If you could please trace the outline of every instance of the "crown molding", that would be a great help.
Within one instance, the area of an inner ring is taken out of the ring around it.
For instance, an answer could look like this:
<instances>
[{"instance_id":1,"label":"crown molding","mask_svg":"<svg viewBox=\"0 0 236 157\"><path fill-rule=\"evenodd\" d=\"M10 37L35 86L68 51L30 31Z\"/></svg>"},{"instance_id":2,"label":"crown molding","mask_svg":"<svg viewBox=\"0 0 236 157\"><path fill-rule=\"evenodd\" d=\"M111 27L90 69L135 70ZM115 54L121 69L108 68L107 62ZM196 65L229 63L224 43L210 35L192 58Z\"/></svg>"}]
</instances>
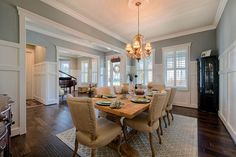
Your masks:
<instances>
[{"instance_id":1,"label":"crown molding","mask_svg":"<svg viewBox=\"0 0 236 157\"><path fill-rule=\"evenodd\" d=\"M106 34L111 36L125 43L129 41L119 35L111 31L99 24L80 14L72 9L61 3L55 0L39 0L46 4L52 7L61 11L66 14L71 16L76 19L83 22L96 29L105 33Z\"/></svg>"},{"instance_id":2,"label":"crown molding","mask_svg":"<svg viewBox=\"0 0 236 157\"><path fill-rule=\"evenodd\" d=\"M214 20L213 26L214 24L217 28L217 26L220 20L225 8L227 4L228 0L220 0L217 10Z\"/></svg>"},{"instance_id":3,"label":"crown molding","mask_svg":"<svg viewBox=\"0 0 236 157\"><path fill-rule=\"evenodd\" d=\"M84 16L73 10L61 3L55 0L49 0L51 1L45 0L39 0L42 1L44 3L53 7L73 17L80 21L81 21L111 36L125 43L126 43L129 41L124 38L117 34L116 34L93 21ZM157 38L153 38L146 41L152 42L164 40L178 37L192 34L206 31L216 29L218 24L220 20L228 0L220 0L217 10L214 20L211 25L198 28L185 31L171 34L165 35Z\"/></svg>"},{"instance_id":4,"label":"crown molding","mask_svg":"<svg viewBox=\"0 0 236 157\"><path fill-rule=\"evenodd\" d=\"M169 35L165 35L157 38L153 38L149 40L146 41L148 42L153 42L165 40L169 39L183 36L192 34L206 31L211 30L217 29L216 28L216 26L214 25L211 25L207 26L199 28L189 30L181 32L175 33Z\"/></svg>"},{"instance_id":5,"label":"crown molding","mask_svg":"<svg viewBox=\"0 0 236 157\"><path fill-rule=\"evenodd\" d=\"M66 26L56 22L44 17L29 11L19 7L17 7L18 11L18 14L23 16L27 19L25 20L33 21L40 24L52 27L52 28L56 28L62 32L63 32L70 35L70 36L74 36L74 39L83 39L88 41L91 43L96 43L108 48L109 48L119 53L123 53L125 51L121 48L117 47L102 40L95 38L84 33L78 31ZM48 35L56 35L52 33L48 33L47 32L39 29L34 28L31 26L27 26L28 28L36 31L40 31L44 34L47 33L47 36ZM63 35L62 39L66 38ZM68 40L70 39L71 41L71 38L67 38ZM78 44L79 44L78 40L74 42L78 42ZM85 46L87 45L82 45Z\"/></svg>"}]
</instances>

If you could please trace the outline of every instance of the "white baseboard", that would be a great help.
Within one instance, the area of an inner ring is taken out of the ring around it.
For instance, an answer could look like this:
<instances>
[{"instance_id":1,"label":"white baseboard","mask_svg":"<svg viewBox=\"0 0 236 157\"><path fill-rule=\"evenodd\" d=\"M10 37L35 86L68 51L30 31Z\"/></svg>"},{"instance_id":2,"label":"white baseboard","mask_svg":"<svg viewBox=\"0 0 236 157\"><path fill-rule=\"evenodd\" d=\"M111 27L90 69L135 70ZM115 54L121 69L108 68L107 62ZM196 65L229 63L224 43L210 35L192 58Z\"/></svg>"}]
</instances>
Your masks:
<instances>
[{"instance_id":1,"label":"white baseboard","mask_svg":"<svg viewBox=\"0 0 236 157\"><path fill-rule=\"evenodd\" d=\"M13 137L19 135L20 135L20 128L19 127L15 127L11 129L11 137Z\"/></svg>"},{"instance_id":2,"label":"white baseboard","mask_svg":"<svg viewBox=\"0 0 236 157\"><path fill-rule=\"evenodd\" d=\"M34 99L43 104L46 104L46 101L43 99L37 96L34 96Z\"/></svg>"},{"instance_id":3,"label":"white baseboard","mask_svg":"<svg viewBox=\"0 0 236 157\"><path fill-rule=\"evenodd\" d=\"M196 104L188 104L176 102L174 102L175 107L176 106L179 106L184 107L197 109L198 107L198 105Z\"/></svg>"},{"instance_id":4,"label":"white baseboard","mask_svg":"<svg viewBox=\"0 0 236 157\"><path fill-rule=\"evenodd\" d=\"M223 123L227 129L233 140L236 145L236 133L228 122L227 123L223 115L219 112L218 111L218 115Z\"/></svg>"}]
</instances>

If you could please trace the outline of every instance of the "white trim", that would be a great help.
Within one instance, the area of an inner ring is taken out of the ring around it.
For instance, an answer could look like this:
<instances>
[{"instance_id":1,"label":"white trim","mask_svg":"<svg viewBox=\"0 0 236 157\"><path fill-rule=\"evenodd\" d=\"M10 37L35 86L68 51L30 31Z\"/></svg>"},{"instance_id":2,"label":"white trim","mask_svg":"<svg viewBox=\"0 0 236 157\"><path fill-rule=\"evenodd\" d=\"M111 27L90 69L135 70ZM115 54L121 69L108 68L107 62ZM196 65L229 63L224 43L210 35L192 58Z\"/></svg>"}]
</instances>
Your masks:
<instances>
[{"instance_id":1,"label":"white trim","mask_svg":"<svg viewBox=\"0 0 236 157\"><path fill-rule=\"evenodd\" d=\"M225 8L228 1L229 0L220 0L218 8L214 19L214 23L213 24L217 27L218 24L220 20Z\"/></svg>"},{"instance_id":2,"label":"white trim","mask_svg":"<svg viewBox=\"0 0 236 157\"><path fill-rule=\"evenodd\" d=\"M26 29L34 32L39 32L37 33L43 34L47 36L53 37L59 39L69 42L73 43L87 47L100 51L102 50L98 48L93 46L90 42L87 41L71 35L65 34L64 35L60 34L54 33L45 29L46 30L39 28L39 27L28 24L26 24Z\"/></svg>"},{"instance_id":3,"label":"white trim","mask_svg":"<svg viewBox=\"0 0 236 157\"><path fill-rule=\"evenodd\" d=\"M229 51L231 51L235 46L236 48L236 39L227 49L226 48L222 54L220 54L219 58L220 60L223 56L224 58L224 55L227 55Z\"/></svg>"},{"instance_id":4,"label":"white trim","mask_svg":"<svg viewBox=\"0 0 236 157\"><path fill-rule=\"evenodd\" d=\"M40 0L48 5L52 6L52 7L57 9L68 15L69 15L74 18L85 23L94 28L107 34L112 37L121 41L125 43L129 41L128 40L113 32L109 30L103 26L97 23L82 15L63 4L55 0Z\"/></svg>"},{"instance_id":5,"label":"white trim","mask_svg":"<svg viewBox=\"0 0 236 157\"><path fill-rule=\"evenodd\" d=\"M189 104L178 102L174 102L175 107L176 106L179 106L184 107L197 109L198 107L198 105L196 104Z\"/></svg>"},{"instance_id":6,"label":"white trim","mask_svg":"<svg viewBox=\"0 0 236 157\"><path fill-rule=\"evenodd\" d=\"M75 50L63 47L59 46L56 46L57 51L59 51L61 53L65 52L76 55L76 54L80 56L84 56L94 58L99 58L99 56L97 55L90 54L86 52L82 51Z\"/></svg>"},{"instance_id":7,"label":"white trim","mask_svg":"<svg viewBox=\"0 0 236 157\"><path fill-rule=\"evenodd\" d=\"M219 116L224 125L227 129L233 140L236 145L236 133L231 126L225 119L223 115L222 116L221 112L218 112L218 116Z\"/></svg>"},{"instance_id":8,"label":"white trim","mask_svg":"<svg viewBox=\"0 0 236 157\"><path fill-rule=\"evenodd\" d=\"M20 48L20 44L18 43L11 42L3 40L0 40L0 45L12 47L16 48Z\"/></svg>"},{"instance_id":9,"label":"white trim","mask_svg":"<svg viewBox=\"0 0 236 157\"><path fill-rule=\"evenodd\" d=\"M169 39L174 38L180 37L183 36L192 34L202 32L216 29L216 26L214 25L211 25L207 26L199 28L189 30L175 33L167 35L162 36L157 38L153 38L149 40L146 41L148 42L155 42Z\"/></svg>"},{"instance_id":10,"label":"white trim","mask_svg":"<svg viewBox=\"0 0 236 157\"><path fill-rule=\"evenodd\" d=\"M104 41L91 36L66 26L56 22L44 17L29 11L19 7L17 7L19 14L26 17L26 19L24 20L39 23L42 25L46 25L51 27L56 28L60 31L64 32L68 34L77 37L78 39L82 39L81 38L86 40L90 43L96 43L105 47L112 49L112 50L120 53L124 53L124 49L118 47Z\"/></svg>"},{"instance_id":11,"label":"white trim","mask_svg":"<svg viewBox=\"0 0 236 157\"><path fill-rule=\"evenodd\" d=\"M15 128L11 128L11 137L13 137L20 134L20 128L18 127L13 127Z\"/></svg>"},{"instance_id":12,"label":"white trim","mask_svg":"<svg viewBox=\"0 0 236 157\"><path fill-rule=\"evenodd\" d=\"M99 30L121 41L127 44L128 40L113 32L107 29L101 25L80 14L72 9L61 3L55 0L49 0L51 1L45 0L39 0L63 12L64 13L73 17L80 21L81 21L93 27L94 28ZM228 0L220 0L216 14L212 25L202 27L185 31L172 34L165 35L161 37L155 38L146 41L152 42L164 40L182 36L196 33L211 30L216 29L217 26L223 13L223 12Z\"/></svg>"},{"instance_id":13,"label":"white trim","mask_svg":"<svg viewBox=\"0 0 236 157\"><path fill-rule=\"evenodd\" d=\"M19 46L20 44L19 53L19 64L20 68L19 77L19 105L19 119L20 135L24 134L27 132L26 127L26 74L25 65L26 47L26 38L25 19L25 15L18 12L19 16Z\"/></svg>"}]
</instances>

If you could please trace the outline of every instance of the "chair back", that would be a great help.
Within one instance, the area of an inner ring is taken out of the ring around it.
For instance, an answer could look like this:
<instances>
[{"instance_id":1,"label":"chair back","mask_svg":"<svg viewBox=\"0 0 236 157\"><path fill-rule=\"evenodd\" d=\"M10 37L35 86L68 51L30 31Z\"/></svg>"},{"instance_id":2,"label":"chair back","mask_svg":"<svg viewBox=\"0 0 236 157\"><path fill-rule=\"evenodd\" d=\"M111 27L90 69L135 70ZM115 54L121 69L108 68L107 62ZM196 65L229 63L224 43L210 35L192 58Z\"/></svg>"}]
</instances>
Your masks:
<instances>
[{"instance_id":1,"label":"chair back","mask_svg":"<svg viewBox=\"0 0 236 157\"><path fill-rule=\"evenodd\" d=\"M153 86L153 82L148 82L147 86L147 90L150 91L152 91Z\"/></svg>"},{"instance_id":2,"label":"chair back","mask_svg":"<svg viewBox=\"0 0 236 157\"><path fill-rule=\"evenodd\" d=\"M171 92L169 100L167 106L172 106L173 105L173 101L176 93L176 88L171 88Z\"/></svg>"},{"instance_id":3,"label":"chair back","mask_svg":"<svg viewBox=\"0 0 236 157\"><path fill-rule=\"evenodd\" d=\"M69 107L72 119L77 131L78 131L90 134L92 138L95 137L96 137L96 119L94 107L92 103L92 99L88 98L84 98L74 97L72 95L68 95L67 98L67 103Z\"/></svg>"},{"instance_id":4,"label":"chair back","mask_svg":"<svg viewBox=\"0 0 236 157\"><path fill-rule=\"evenodd\" d=\"M165 89L165 86L162 84L158 84L152 83L152 87L151 90L161 91Z\"/></svg>"},{"instance_id":5,"label":"chair back","mask_svg":"<svg viewBox=\"0 0 236 157\"><path fill-rule=\"evenodd\" d=\"M113 94L113 93L110 87L106 86L102 87L97 87L95 90L95 95L109 95Z\"/></svg>"},{"instance_id":6,"label":"chair back","mask_svg":"<svg viewBox=\"0 0 236 157\"><path fill-rule=\"evenodd\" d=\"M118 85L114 86L113 87L115 94L121 94L122 92L122 87Z\"/></svg>"},{"instance_id":7,"label":"chair back","mask_svg":"<svg viewBox=\"0 0 236 157\"><path fill-rule=\"evenodd\" d=\"M162 111L165 111L167 107L169 100L171 92L171 88L166 88L165 90L167 94L166 97L163 107Z\"/></svg>"},{"instance_id":8,"label":"chair back","mask_svg":"<svg viewBox=\"0 0 236 157\"><path fill-rule=\"evenodd\" d=\"M157 93L153 95L153 98L151 104L150 102L149 111L149 119L151 123L150 125L151 125L158 120L161 116L163 106L166 100L167 94L167 92L162 92L164 93Z\"/></svg>"}]
</instances>

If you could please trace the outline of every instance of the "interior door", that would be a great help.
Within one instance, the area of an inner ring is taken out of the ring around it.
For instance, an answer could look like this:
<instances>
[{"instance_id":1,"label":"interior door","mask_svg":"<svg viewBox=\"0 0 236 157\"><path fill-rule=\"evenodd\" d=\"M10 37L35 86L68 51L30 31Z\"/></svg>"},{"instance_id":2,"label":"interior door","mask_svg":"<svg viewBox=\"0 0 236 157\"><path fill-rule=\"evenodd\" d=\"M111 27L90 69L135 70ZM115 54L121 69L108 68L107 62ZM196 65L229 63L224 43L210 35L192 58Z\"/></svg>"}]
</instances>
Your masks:
<instances>
[{"instance_id":1,"label":"interior door","mask_svg":"<svg viewBox=\"0 0 236 157\"><path fill-rule=\"evenodd\" d=\"M33 87L32 89L33 83L32 84L33 77L33 53L31 52L26 52L26 99L32 99L33 97Z\"/></svg>"}]
</instances>

